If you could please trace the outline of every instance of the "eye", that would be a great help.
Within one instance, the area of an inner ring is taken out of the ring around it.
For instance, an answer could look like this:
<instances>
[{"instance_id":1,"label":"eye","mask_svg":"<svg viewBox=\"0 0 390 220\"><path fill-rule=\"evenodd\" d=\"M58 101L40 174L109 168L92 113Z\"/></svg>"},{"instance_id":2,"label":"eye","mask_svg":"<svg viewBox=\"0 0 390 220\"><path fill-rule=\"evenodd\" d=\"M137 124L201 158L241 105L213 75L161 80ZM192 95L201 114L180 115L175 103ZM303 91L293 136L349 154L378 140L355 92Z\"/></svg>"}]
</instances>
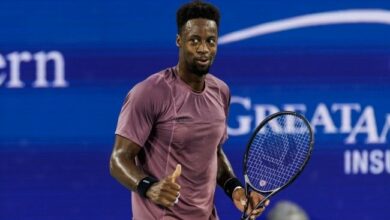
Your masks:
<instances>
[{"instance_id":1,"label":"eye","mask_svg":"<svg viewBox=\"0 0 390 220\"><path fill-rule=\"evenodd\" d=\"M215 39L209 39L208 42L213 45L217 43L216 42Z\"/></svg>"},{"instance_id":2,"label":"eye","mask_svg":"<svg viewBox=\"0 0 390 220\"><path fill-rule=\"evenodd\" d=\"M199 42L199 40L195 38L190 40L192 44L198 44Z\"/></svg>"}]
</instances>

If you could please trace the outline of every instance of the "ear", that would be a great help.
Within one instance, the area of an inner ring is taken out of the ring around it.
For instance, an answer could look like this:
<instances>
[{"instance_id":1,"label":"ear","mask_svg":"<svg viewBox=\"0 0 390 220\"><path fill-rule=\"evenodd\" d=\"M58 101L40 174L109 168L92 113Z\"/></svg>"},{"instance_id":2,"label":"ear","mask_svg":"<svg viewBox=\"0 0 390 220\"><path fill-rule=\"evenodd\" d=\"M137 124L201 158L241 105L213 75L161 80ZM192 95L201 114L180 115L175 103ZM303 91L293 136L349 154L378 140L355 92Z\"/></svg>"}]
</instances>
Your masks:
<instances>
[{"instance_id":1,"label":"ear","mask_svg":"<svg viewBox=\"0 0 390 220\"><path fill-rule=\"evenodd\" d=\"M179 34L177 34L176 37L176 46L180 48L182 45L182 40Z\"/></svg>"}]
</instances>

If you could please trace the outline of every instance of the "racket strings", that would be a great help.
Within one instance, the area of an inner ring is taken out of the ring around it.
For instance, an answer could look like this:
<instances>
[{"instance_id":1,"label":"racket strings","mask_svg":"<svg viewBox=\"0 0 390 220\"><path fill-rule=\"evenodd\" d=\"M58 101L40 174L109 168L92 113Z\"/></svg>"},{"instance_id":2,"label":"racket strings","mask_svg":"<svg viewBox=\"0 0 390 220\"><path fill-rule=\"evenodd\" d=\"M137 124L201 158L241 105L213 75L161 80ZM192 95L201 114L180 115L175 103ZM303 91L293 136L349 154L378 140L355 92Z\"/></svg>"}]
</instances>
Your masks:
<instances>
[{"instance_id":1,"label":"racket strings","mask_svg":"<svg viewBox=\"0 0 390 220\"><path fill-rule=\"evenodd\" d=\"M252 186L261 191L270 191L278 188L288 183L293 176L299 171L305 162L310 148L311 135L310 130L303 121L303 120L293 115L281 115L268 122L266 126L259 130L252 142L248 153L247 162L247 174L252 185Z\"/></svg>"}]
</instances>

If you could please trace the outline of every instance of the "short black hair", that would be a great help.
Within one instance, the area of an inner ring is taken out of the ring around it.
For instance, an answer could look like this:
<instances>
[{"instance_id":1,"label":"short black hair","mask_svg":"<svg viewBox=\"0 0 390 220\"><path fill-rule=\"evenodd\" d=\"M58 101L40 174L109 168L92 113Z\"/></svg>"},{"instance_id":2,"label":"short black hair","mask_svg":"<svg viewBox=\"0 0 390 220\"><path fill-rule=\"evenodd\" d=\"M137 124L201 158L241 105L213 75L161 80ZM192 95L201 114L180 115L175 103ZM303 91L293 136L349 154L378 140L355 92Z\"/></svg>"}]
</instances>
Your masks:
<instances>
[{"instance_id":1,"label":"short black hair","mask_svg":"<svg viewBox=\"0 0 390 220\"><path fill-rule=\"evenodd\" d=\"M176 14L176 18L178 33L180 34L182 30L182 28L186 23L189 20L198 18L202 18L215 21L218 29L219 25L220 17L220 13L218 9L213 5L209 3L204 2L200 0L196 0L183 5L178 9Z\"/></svg>"}]
</instances>

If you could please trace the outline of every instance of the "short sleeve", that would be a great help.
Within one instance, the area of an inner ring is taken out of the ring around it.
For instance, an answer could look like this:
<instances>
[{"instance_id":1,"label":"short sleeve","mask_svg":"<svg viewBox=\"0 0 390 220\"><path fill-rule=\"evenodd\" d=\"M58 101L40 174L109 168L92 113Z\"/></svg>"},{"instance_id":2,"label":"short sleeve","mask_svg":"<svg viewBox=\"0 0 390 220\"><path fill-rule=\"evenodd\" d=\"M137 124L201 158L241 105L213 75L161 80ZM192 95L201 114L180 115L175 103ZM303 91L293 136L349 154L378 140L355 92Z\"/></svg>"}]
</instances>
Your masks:
<instances>
[{"instance_id":1,"label":"short sleeve","mask_svg":"<svg viewBox=\"0 0 390 220\"><path fill-rule=\"evenodd\" d=\"M138 84L128 93L123 105L120 113L115 134L122 136L132 141L142 147L143 147L148 138L153 126L155 119L155 108L153 104L153 99L152 95L148 90L148 86L142 84Z\"/></svg>"},{"instance_id":2,"label":"short sleeve","mask_svg":"<svg viewBox=\"0 0 390 220\"><path fill-rule=\"evenodd\" d=\"M226 84L223 84L220 89L221 94L221 98L224 105L224 110L226 118L225 124L224 133L222 137L219 145L223 145L226 141L228 139L227 126L229 112L230 102L231 96L229 88Z\"/></svg>"}]
</instances>

